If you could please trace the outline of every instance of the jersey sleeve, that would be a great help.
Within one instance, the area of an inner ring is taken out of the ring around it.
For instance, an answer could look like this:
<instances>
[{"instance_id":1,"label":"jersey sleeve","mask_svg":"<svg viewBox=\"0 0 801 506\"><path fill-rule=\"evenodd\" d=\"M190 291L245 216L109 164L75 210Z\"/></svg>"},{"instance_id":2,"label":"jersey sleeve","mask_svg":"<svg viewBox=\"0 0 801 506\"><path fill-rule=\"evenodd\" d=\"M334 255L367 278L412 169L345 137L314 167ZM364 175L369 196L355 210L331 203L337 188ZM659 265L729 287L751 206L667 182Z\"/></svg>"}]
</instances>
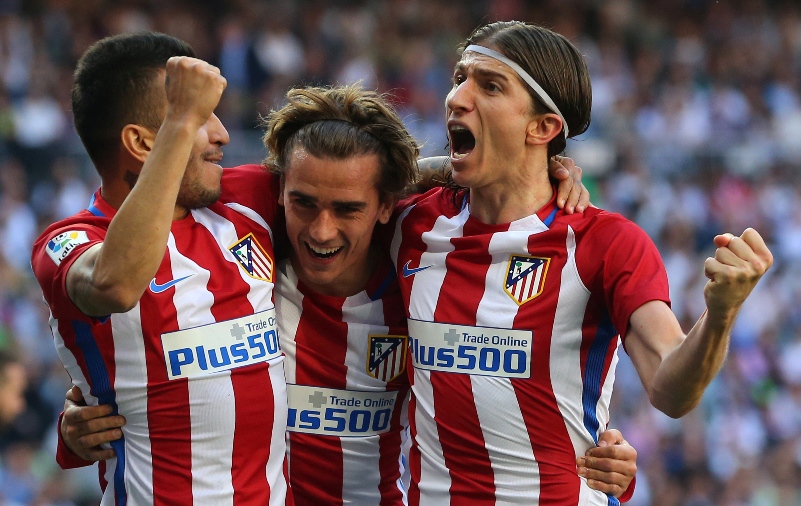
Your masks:
<instances>
[{"instance_id":1,"label":"jersey sleeve","mask_svg":"<svg viewBox=\"0 0 801 506\"><path fill-rule=\"evenodd\" d=\"M62 469L73 469L83 467L87 467L93 465L94 461L85 460L74 453L68 448L61 434L60 427L64 414L62 411L58 418L58 422L56 426L57 436L57 444L56 461Z\"/></svg>"},{"instance_id":2,"label":"jersey sleeve","mask_svg":"<svg viewBox=\"0 0 801 506\"><path fill-rule=\"evenodd\" d=\"M278 200L280 189L280 181L278 176L271 173L266 167L259 165L243 165L224 169L222 181L222 192L220 200L227 203L233 202L247 207L254 210L267 222L270 227L275 227L281 216L278 211Z\"/></svg>"},{"instance_id":3,"label":"jersey sleeve","mask_svg":"<svg viewBox=\"0 0 801 506\"><path fill-rule=\"evenodd\" d=\"M34 274L41 287L45 300L54 316L58 318L67 318L91 322L92 318L84 314L76 307L67 294L66 281L67 273L77 258L92 246L103 241L105 237L106 229L83 223L59 224L49 228L35 241L32 252L31 263Z\"/></svg>"},{"instance_id":4,"label":"jersey sleeve","mask_svg":"<svg viewBox=\"0 0 801 506\"><path fill-rule=\"evenodd\" d=\"M580 272L582 265L596 265L588 270L595 273L591 281L590 290L602 290L611 320L623 340L628 331L630 317L635 310L647 302L657 300L670 304L667 275L660 255L655 245L645 232L632 222L616 215L597 216L597 221L579 244L576 254Z\"/></svg>"}]
</instances>

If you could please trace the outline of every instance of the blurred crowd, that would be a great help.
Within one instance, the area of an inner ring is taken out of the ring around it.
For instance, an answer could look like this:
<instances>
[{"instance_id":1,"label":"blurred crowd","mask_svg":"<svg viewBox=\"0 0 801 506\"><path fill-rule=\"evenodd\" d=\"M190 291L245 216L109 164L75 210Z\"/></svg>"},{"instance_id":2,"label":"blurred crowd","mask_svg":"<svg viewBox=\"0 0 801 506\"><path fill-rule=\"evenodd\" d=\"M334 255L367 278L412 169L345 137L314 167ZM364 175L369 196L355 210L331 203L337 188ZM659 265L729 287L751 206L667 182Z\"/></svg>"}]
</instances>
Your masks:
<instances>
[{"instance_id":1,"label":"blurred crowd","mask_svg":"<svg viewBox=\"0 0 801 506\"><path fill-rule=\"evenodd\" d=\"M31 242L47 224L85 208L99 181L73 130L70 115L71 74L78 57L94 41L107 35L138 30L159 30L191 42L199 56L219 66L229 83L218 113L231 134L225 165L259 161L264 155L259 138L259 117L280 103L290 85L361 82L366 87L388 92L427 155L443 154L446 143L443 108L458 45L476 26L497 19L517 19L543 24L569 37L585 53L593 78L593 116L590 131L568 145L567 153L582 166L595 204L635 220L657 242L668 270L674 311L688 330L703 309L703 260L713 252L712 237L721 230L740 234L749 225L760 231L774 251L775 264L741 312L725 368L709 388L700 407L679 421L670 419L651 408L636 373L622 349L612 409L612 422L639 451L638 485L631 505L801 506L801 269L801 4L796 0L411 0L233 0L213 2L166 0L0 0L0 349L15 355L26 373L25 401L0 420L0 505L96 505L99 495L93 470L61 472L55 464L55 421L70 381L58 361L47 324L48 312L29 267ZM8 384L25 387L17 372L14 381L0 377L0 414L5 414Z\"/></svg>"}]
</instances>

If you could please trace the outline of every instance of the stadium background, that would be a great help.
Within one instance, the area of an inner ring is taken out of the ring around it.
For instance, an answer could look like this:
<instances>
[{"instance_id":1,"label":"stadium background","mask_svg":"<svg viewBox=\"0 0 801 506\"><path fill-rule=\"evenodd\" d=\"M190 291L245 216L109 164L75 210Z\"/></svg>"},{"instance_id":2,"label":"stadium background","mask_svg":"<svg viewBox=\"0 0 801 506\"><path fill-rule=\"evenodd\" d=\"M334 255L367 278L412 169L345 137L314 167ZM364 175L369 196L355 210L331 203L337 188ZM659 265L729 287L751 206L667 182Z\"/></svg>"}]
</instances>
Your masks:
<instances>
[{"instance_id":1,"label":"stadium background","mask_svg":"<svg viewBox=\"0 0 801 506\"><path fill-rule=\"evenodd\" d=\"M289 85L362 81L365 86L393 92L400 111L428 154L444 153L443 105L458 44L477 25L496 19L518 19L542 23L570 37L587 57L593 80L593 123L587 134L568 144L568 152L583 168L595 204L634 219L657 242L668 269L674 310L687 329L701 313L703 284L702 265L717 231L739 232L754 225L771 245L777 261L741 312L725 369L709 388L701 406L681 420L672 420L651 409L628 358L622 353L612 410L613 423L639 451L638 489L630 505L721 505L780 506L801 504L801 208L801 5L798 1L738 0L498 0L270 1L242 0L212 3L170 0L0 0L0 347L14 349L23 357L29 380L27 409L0 433L0 504L73 505L98 503L95 471L60 472L54 462L56 418L69 382L55 354L44 304L29 267L30 244L46 224L83 208L99 182L71 126L69 93L75 60L94 41L106 35L135 30L160 30L190 41L200 56L220 66L229 84L218 112L231 134L225 165L262 159L257 117L279 103Z\"/></svg>"}]
</instances>

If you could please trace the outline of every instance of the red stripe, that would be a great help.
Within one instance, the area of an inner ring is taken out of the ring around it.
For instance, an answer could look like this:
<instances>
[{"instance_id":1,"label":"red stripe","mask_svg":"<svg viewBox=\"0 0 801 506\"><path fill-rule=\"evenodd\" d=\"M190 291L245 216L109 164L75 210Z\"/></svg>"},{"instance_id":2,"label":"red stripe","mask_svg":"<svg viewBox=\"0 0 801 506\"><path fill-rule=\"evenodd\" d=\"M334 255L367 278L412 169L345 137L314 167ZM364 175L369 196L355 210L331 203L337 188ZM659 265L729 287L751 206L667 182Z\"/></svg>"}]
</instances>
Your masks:
<instances>
[{"instance_id":1,"label":"red stripe","mask_svg":"<svg viewBox=\"0 0 801 506\"><path fill-rule=\"evenodd\" d=\"M231 379L235 401L235 429L232 454L232 482L234 490L234 504L241 504L257 500L261 503L269 500L271 491L266 470L270 457L270 449L275 418L275 402L268 363L263 363L231 370ZM212 273L207 287L215 296L215 302L219 300L218 295L228 292L234 292L226 300L232 304L214 304L211 309L216 321L225 320L256 311L246 303L250 285L240 276L230 276L230 264L221 256L191 256L205 260L216 260L215 264L201 265ZM265 244L272 252L272 245L268 232L261 227L250 227L247 222L243 223L238 214L224 206L220 206L220 213L235 225L238 238L254 233L253 241ZM256 256L264 256L258 247L252 244ZM221 272L227 275L214 276L214 272Z\"/></svg>"},{"instance_id":2,"label":"red stripe","mask_svg":"<svg viewBox=\"0 0 801 506\"><path fill-rule=\"evenodd\" d=\"M302 303L302 314L296 333L296 380L298 384L313 385L325 385L331 388L345 389L347 369L345 365L347 343L345 339L333 346L327 335L347 336L347 324L343 322L341 309L334 313L332 308L341 308L344 298L326 297L318 294L314 297L323 303L317 306L305 296ZM296 504L301 506L325 504L335 505L342 504L343 470L342 452L339 438L297 434L290 436L290 476ZM331 493L320 498L313 495L309 484L313 484L318 494ZM300 287L302 291L307 292L306 287Z\"/></svg>"},{"instance_id":3,"label":"red stripe","mask_svg":"<svg viewBox=\"0 0 801 506\"><path fill-rule=\"evenodd\" d=\"M144 335L145 356L148 381L148 425L151 446L154 504L192 504L191 445L191 428L188 385L187 379L168 380L160 335ZM176 310L169 297L174 291L170 290L158 297L145 294L140 301L141 320L161 321L161 325L147 325L153 329L178 329ZM166 255L157 273L157 279L173 279L169 257Z\"/></svg>"},{"instance_id":4,"label":"red stripe","mask_svg":"<svg viewBox=\"0 0 801 506\"><path fill-rule=\"evenodd\" d=\"M451 503L455 506L495 506L494 474L485 445L473 396L470 375L432 372L431 377L434 396L435 419L446 465L451 475ZM489 254L460 257L462 251L487 251L491 234L485 234L469 237L478 232L476 226L486 227L469 218L464 227L463 237L450 239L456 249L446 257L446 272L434 316L435 321L475 325L478 307L484 292L484 284L474 280L484 280L492 258Z\"/></svg>"},{"instance_id":5,"label":"red stripe","mask_svg":"<svg viewBox=\"0 0 801 506\"><path fill-rule=\"evenodd\" d=\"M538 463L540 476L540 506L576 504L579 496L580 481L576 473L574 450L564 420L556 402L550 378L550 338L552 333L555 314L553 310L546 311L542 308L556 308L560 287L560 276L546 276L544 292L536 299L536 305L532 302L522 305L514 322L514 328L532 329L534 337L532 351L531 378L526 380L513 379L512 383L527 427L534 456ZM543 245L542 237L535 234L529 240L529 252L541 256L551 256L553 264L549 272L558 273L564 268L565 256L562 252L557 258L557 250L564 250L564 237ZM552 254L543 255L543 251L552 251Z\"/></svg>"},{"instance_id":6,"label":"red stripe","mask_svg":"<svg viewBox=\"0 0 801 506\"><path fill-rule=\"evenodd\" d=\"M379 442L379 469L381 477L381 484L379 488L381 495L381 506L403 506L403 494L397 487L396 483L400 476L399 462L401 442L401 417L405 399L409 392L408 377L403 374L386 385L388 390L397 389L398 391L392 417L390 432L381 435ZM406 324L406 309L402 303L399 285L394 280L381 299L385 323L389 328L389 335L408 335ZM398 363L405 353L402 345L397 347L393 353L392 362L392 375L396 374L399 367L406 365Z\"/></svg>"},{"instance_id":7,"label":"red stripe","mask_svg":"<svg viewBox=\"0 0 801 506\"><path fill-rule=\"evenodd\" d=\"M275 401L269 375L269 364L262 363L232 370L231 377L235 397L236 415L236 428L234 436L232 462L232 479L234 490L234 504L244 504L253 503L257 498L260 504L267 503L270 496L270 487L266 474L266 466L269 460L273 426ZM252 388L257 384L262 386L258 388Z\"/></svg>"}]
</instances>

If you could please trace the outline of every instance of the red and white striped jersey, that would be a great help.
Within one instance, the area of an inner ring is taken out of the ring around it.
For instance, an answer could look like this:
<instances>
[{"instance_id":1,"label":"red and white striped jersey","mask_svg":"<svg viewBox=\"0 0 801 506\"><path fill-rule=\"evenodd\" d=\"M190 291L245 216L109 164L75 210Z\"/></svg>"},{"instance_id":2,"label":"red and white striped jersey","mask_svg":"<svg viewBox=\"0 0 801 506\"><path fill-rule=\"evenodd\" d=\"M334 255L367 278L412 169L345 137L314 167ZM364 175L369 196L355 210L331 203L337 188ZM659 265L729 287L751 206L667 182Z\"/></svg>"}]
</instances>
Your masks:
<instances>
[{"instance_id":1,"label":"red and white striped jersey","mask_svg":"<svg viewBox=\"0 0 801 506\"><path fill-rule=\"evenodd\" d=\"M622 217L593 208L582 214L567 215L558 211L553 200L536 214L504 225L487 225L470 216L468 204L454 205L451 190L436 189L401 205L391 249L408 309L412 395L409 412L413 444L410 455L411 484L409 492L410 505L612 505L618 500L591 489L577 474L575 459L596 443L598 435L607 427L620 330L625 336L631 312L649 300L669 301L666 274L655 246L641 229Z\"/></svg>"},{"instance_id":2,"label":"red and white striped jersey","mask_svg":"<svg viewBox=\"0 0 801 506\"><path fill-rule=\"evenodd\" d=\"M288 432L289 473L295 504L304 506L331 505L372 505L399 506L405 504L406 494L401 479L406 465L400 449L406 438L409 383L406 368L408 342L405 313L394 269L386 259L371 278L362 292L348 297L327 296L312 291L299 280L289 261L279 263L276 299L282 348L286 355L285 368L289 401Z\"/></svg>"},{"instance_id":3,"label":"red and white striped jersey","mask_svg":"<svg viewBox=\"0 0 801 506\"><path fill-rule=\"evenodd\" d=\"M286 391L282 353L279 347L273 297L274 260L272 230L276 215L277 181L261 167L247 166L223 171L221 200L206 208L194 210L185 218L172 223L165 255L156 275L136 306L128 312L99 319L85 316L73 305L66 292L66 274L73 261L87 248L103 240L115 211L97 192L89 209L49 227L35 243L31 263L51 312L50 324L61 361L89 404L110 404L126 418L122 439L112 443L117 458L99 464L104 505L147 504L282 505L288 501L285 462Z\"/></svg>"}]
</instances>

